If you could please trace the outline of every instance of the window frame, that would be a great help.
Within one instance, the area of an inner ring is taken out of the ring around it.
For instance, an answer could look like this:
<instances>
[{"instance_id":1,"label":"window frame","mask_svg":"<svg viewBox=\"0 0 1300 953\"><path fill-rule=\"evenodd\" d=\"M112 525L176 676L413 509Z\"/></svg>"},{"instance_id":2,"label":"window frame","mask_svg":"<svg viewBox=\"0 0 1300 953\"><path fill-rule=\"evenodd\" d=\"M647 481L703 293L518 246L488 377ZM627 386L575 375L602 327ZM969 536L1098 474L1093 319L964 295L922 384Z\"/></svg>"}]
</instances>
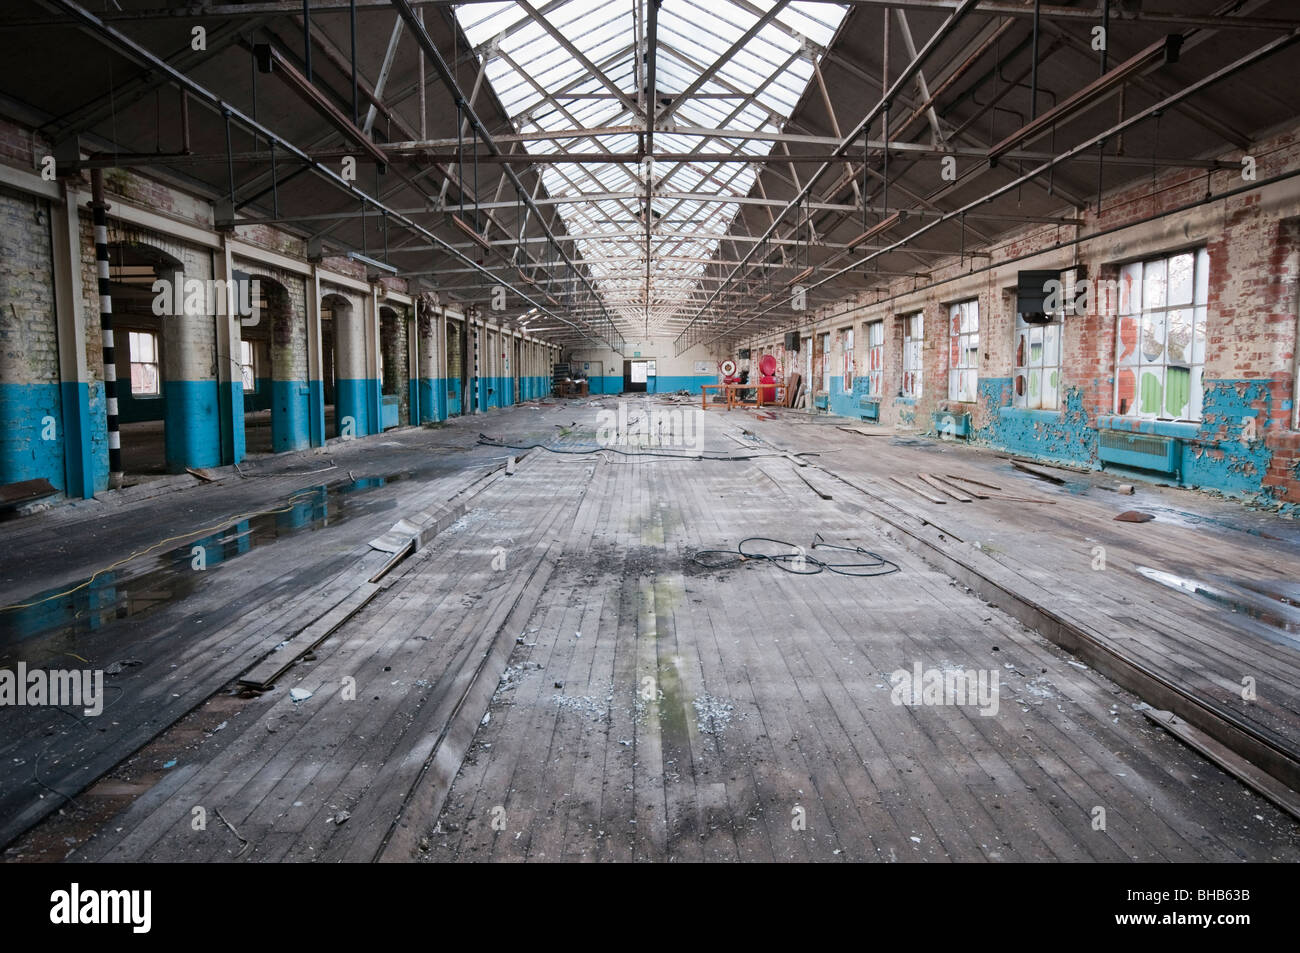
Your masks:
<instances>
[{"instance_id":1,"label":"window frame","mask_svg":"<svg viewBox=\"0 0 1300 953\"><path fill-rule=\"evenodd\" d=\"M846 393L852 392L854 374L854 328L850 326L841 329L839 333L842 350L842 362L843 388Z\"/></svg>"},{"instance_id":2,"label":"window frame","mask_svg":"<svg viewBox=\"0 0 1300 953\"><path fill-rule=\"evenodd\" d=\"M1131 260L1120 265L1114 323L1115 346L1112 359L1114 381L1112 410L1118 416L1140 420L1199 423L1203 420L1203 376L1207 346L1209 263L1208 246L1198 245ZM1191 256L1190 297L1186 303L1169 304L1169 269L1174 260L1186 256ZM1168 412L1170 368L1186 369L1188 395L1182 415ZM1170 321L1171 315L1181 312L1190 313L1184 353L1188 360L1173 362L1169 360L1171 335L1178 326ZM1146 368L1159 368L1159 408L1155 413L1141 411ZM1148 328L1154 326L1153 315L1159 315L1161 340L1159 361L1145 359ZM1121 385L1124 372L1131 372L1132 405L1121 410ZM1148 281L1162 283L1162 305L1148 304ZM1131 362L1126 360L1125 344L1126 318L1132 328ZM1159 265L1163 279L1148 279L1148 269ZM1136 290L1128 279L1136 269Z\"/></svg>"},{"instance_id":3,"label":"window frame","mask_svg":"<svg viewBox=\"0 0 1300 953\"><path fill-rule=\"evenodd\" d=\"M828 391L829 387L831 344L832 337L830 331L818 333L818 339L821 346L820 363L820 372L819 391Z\"/></svg>"},{"instance_id":4,"label":"window frame","mask_svg":"<svg viewBox=\"0 0 1300 953\"><path fill-rule=\"evenodd\" d=\"M244 382L243 394L255 394L257 390L257 349L254 341L241 339L240 343L241 349L241 358L240 362L241 378ZM243 349L247 347L248 362L243 361L244 356ZM248 377L243 376L245 367L249 372ZM253 386L247 385L250 380Z\"/></svg>"},{"instance_id":5,"label":"window frame","mask_svg":"<svg viewBox=\"0 0 1300 953\"><path fill-rule=\"evenodd\" d=\"M1017 310L1012 321L1012 350L1013 360L1012 383L1012 406L1018 409L1058 412L1062 409L1062 396L1064 353L1065 307L1063 303L1061 308L1050 313L1051 320L1043 323L1024 322ZM1056 382L1053 387L1054 399L1052 406L1043 406L1043 396L1045 391L1043 382L1049 370L1056 374ZM1074 271L1065 272L1068 279L1062 283L1062 301L1074 301ZM1055 363L1047 363L1048 342L1049 328L1055 332ZM1024 360L1032 356L1035 333L1038 332L1039 361L1034 363ZM1036 375L1038 382L1037 404L1032 403L1032 381ZM1023 356L1020 347L1022 332L1025 336L1025 347ZM1025 381L1023 393L1019 388L1022 377Z\"/></svg>"},{"instance_id":6,"label":"window frame","mask_svg":"<svg viewBox=\"0 0 1300 953\"><path fill-rule=\"evenodd\" d=\"M980 298L976 296L953 302L948 306L948 401L956 403L976 403L978 398L980 354ZM968 376L972 384L967 396L963 398L960 381L963 374ZM966 324L963 312L969 306L973 306L973 328ZM954 321L960 314L963 320L957 326L958 330L953 331ZM954 348L959 356L957 364L953 364ZM965 363L973 352L973 363Z\"/></svg>"},{"instance_id":7,"label":"window frame","mask_svg":"<svg viewBox=\"0 0 1300 953\"><path fill-rule=\"evenodd\" d=\"M160 348L160 336L157 332L143 329L127 329L129 383L130 397L144 399L161 397ZM153 368L153 391L136 389L136 366ZM136 360L136 341L149 339L152 360Z\"/></svg>"},{"instance_id":8,"label":"window frame","mask_svg":"<svg viewBox=\"0 0 1300 953\"><path fill-rule=\"evenodd\" d=\"M884 352L884 319L877 319L864 323L864 337L866 344L866 357L865 372L869 381L868 394L873 397L881 397L883 392Z\"/></svg>"},{"instance_id":9,"label":"window frame","mask_svg":"<svg viewBox=\"0 0 1300 953\"><path fill-rule=\"evenodd\" d=\"M903 325L902 344L902 379L900 383L900 395L906 398L919 400L923 394L924 372L924 310L919 310L902 316ZM909 358L908 346L909 342L915 342L915 367L909 367ZM913 376L914 388L909 388L908 382L909 371ZM913 336L911 326L914 319L917 323L917 334Z\"/></svg>"}]
</instances>

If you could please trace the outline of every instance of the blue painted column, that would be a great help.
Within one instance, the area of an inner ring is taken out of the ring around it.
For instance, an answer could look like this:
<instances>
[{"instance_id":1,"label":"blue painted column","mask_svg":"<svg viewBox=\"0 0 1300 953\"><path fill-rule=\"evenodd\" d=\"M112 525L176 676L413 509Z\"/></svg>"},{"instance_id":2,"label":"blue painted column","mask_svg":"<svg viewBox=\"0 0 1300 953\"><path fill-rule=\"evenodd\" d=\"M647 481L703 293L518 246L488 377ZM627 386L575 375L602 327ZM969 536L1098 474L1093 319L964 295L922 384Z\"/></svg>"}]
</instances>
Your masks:
<instances>
[{"instance_id":1,"label":"blue painted column","mask_svg":"<svg viewBox=\"0 0 1300 953\"><path fill-rule=\"evenodd\" d=\"M166 465L169 472L178 473L188 468L214 467L222 465L222 397L216 371L216 320L224 319L225 305L208 307L190 299L188 290L180 313L164 313L161 320L161 335ZM175 282L203 280L176 272L168 278ZM242 389L238 402L242 417ZM208 314L208 310L221 311L222 315Z\"/></svg>"},{"instance_id":2,"label":"blue painted column","mask_svg":"<svg viewBox=\"0 0 1300 953\"><path fill-rule=\"evenodd\" d=\"M439 317L422 299L418 306L416 329L417 363L417 378L415 382L418 390L419 424L445 419L446 414L445 399L445 387L440 387L441 336L439 332L442 323Z\"/></svg>"},{"instance_id":3,"label":"blue painted column","mask_svg":"<svg viewBox=\"0 0 1300 953\"><path fill-rule=\"evenodd\" d=\"M226 465L237 463L245 456L246 446L244 426L244 395L239 364L243 323L247 320L250 325L259 318L256 312L244 307L251 304L254 297L246 275L236 275L231 247L228 243L220 253L214 256L214 279L225 283L226 294L215 293L214 307L208 309L207 330L203 333L212 337L213 374L217 390L215 435L219 462Z\"/></svg>"},{"instance_id":4,"label":"blue painted column","mask_svg":"<svg viewBox=\"0 0 1300 953\"><path fill-rule=\"evenodd\" d=\"M321 301L319 276L313 268L313 273L305 280L306 332L308 388L308 432L310 445L314 447L324 446L326 442L325 423L324 378L325 373L320 305Z\"/></svg>"},{"instance_id":5,"label":"blue painted column","mask_svg":"<svg viewBox=\"0 0 1300 953\"><path fill-rule=\"evenodd\" d=\"M368 377L366 355L364 317L348 302L339 301L332 310L335 333L335 416L336 436L362 437L373 432L370 426L370 403L378 399L372 396L374 381Z\"/></svg>"},{"instance_id":6,"label":"blue painted column","mask_svg":"<svg viewBox=\"0 0 1300 953\"><path fill-rule=\"evenodd\" d=\"M311 445L310 424L310 397L306 329L306 315L293 308L287 292L278 286L269 286L265 291L271 325L271 411L272 451L283 452L303 449Z\"/></svg>"}]
</instances>

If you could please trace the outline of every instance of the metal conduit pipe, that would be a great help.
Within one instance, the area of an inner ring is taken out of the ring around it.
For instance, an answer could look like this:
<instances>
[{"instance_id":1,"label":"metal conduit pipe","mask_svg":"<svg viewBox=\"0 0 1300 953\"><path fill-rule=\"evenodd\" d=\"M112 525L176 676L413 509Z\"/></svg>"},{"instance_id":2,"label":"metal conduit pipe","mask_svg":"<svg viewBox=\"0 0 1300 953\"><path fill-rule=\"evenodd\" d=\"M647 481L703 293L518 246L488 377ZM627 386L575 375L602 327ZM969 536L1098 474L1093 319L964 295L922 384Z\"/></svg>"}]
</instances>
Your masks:
<instances>
[{"instance_id":1,"label":"metal conduit pipe","mask_svg":"<svg viewBox=\"0 0 1300 953\"><path fill-rule=\"evenodd\" d=\"M858 142L873 122L906 85L912 81L924 62L966 16L973 12L978 5L978 0L962 0L911 61L902 69L892 85L883 91L880 99L832 153L833 160L825 161L792 198L760 238L760 244L775 234L782 218L792 209L797 208L812 191L820 177L842 158L850 147ZM716 298L721 287L732 282L743 268L743 264L731 271L723 285L709 296L692 317L677 339L678 343L684 340L688 331L696 324ZM746 265L753 256L755 249L751 249L743 260Z\"/></svg>"},{"instance_id":2,"label":"metal conduit pipe","mask_svg":"<svg viewBox=\"0 0 1300 953\"><path fill-rule=\"evenodd\" d=\"M492 155L501 155L502 151L473 109L450 68L432 40L408 0L391 0L447 88L452 94L464 116L477 132ZM600 300L589 277L576 268L550 230L527 190L513 169L507 164L504 169L520 197L535 215L549 242L556 250L564 264L575 268L588 290ZM605 309L604 314L609 323L611 340L605 340L615 351L622 351L624 342L614 325L612 316Z\"/></svg>"},{"instance_id":3,"label":"metal conduit pipe","mask_svg":"<svg viewBox=\"0 0 1300 953\"><path fill-rule=\"evenodd\" d=\"M515 294L552 318L584 335L594 335L591 330L577 325L507 282L499 280L485 268L462 253L455 247L408 217L396 212L358 188L293 144L253 119L72 0L41 0L43 6L67 13L98 40L115 47L127 57L160 73L220 114L277 145L311 171L338 189L358 200L369 203L390 216L402 227L429 240L435 247L508 288Z\"/></svg>"}]
</instances>

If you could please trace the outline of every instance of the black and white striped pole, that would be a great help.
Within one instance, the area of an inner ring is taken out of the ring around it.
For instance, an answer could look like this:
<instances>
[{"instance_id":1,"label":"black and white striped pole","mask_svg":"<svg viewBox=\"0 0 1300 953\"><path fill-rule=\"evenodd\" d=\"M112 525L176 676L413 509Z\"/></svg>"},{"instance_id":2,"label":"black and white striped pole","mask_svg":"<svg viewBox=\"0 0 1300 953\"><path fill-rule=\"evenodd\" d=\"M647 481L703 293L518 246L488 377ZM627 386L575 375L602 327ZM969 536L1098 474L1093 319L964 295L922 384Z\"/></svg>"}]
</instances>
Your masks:
<instances>
[{"instance_id":1,"label":"black and white striped pole","mask_svg":"<svg viewBox=\"0 0 1300 953\"><path fill-rule=\"evenodd\" d=\"M123 485L123 473L120 444L117 385L109 265L106 210L101 169L91 169L93 226L96 255L102 341L103 379L105 396L109 463L109 489L117 489Z\"/></svg>"}]
</instances>

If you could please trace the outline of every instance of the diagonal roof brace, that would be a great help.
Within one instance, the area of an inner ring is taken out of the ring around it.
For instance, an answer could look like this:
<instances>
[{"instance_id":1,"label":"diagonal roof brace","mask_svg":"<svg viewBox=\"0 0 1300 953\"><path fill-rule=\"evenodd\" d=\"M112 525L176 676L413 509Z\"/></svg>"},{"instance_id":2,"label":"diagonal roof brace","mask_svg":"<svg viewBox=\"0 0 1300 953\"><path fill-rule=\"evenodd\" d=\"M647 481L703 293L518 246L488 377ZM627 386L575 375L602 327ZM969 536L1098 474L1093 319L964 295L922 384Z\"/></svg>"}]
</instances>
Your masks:
<instances>
[{"instance_id":1,"label":"diagonal roof brace","mask_svg":"<svg viewBox=\"0 0 1300 953\"><path fill-rule=\"evenodd\" d=\"M704 314L709 306L716 298L720 289L733 281L741 273L762 243L774 235L780 221L791 209L795 209L809 197L817 181L834 164L839 162L850 147L856 144L864 135L871 124L906 85L912 82L924 62L966 16L973 12L979 4L979 0L961 0L955 4L953 11L883 93L881 98L832 152L831 158L824 162L790 200L761 237L758 244L746 254L741 264L732 269L727 278L710 296L692 317L686 328L677 339L679 346L685 334Z\"/></svg>"},{"instance_id":2,"label":"diagonal roof brace","mask_svg":"<svg viewBox=\"0 0 1300 953\"><path fill-rule=\"evenodd\" d=\"M408 0L392 0L392 3L459 106L465 118L476 131L492 155L502 155L501 149L477 115L461 90L452 71L432 40ZM556 250L562 263L570 267L575 267L547 225L531 196L516 173L508 164L503 168L519 195L537 219L549 242ZM612 317L606 312L605 316L609 324L609 335L592 330L594 334L602 338L615 350L621 350L624 342L615 327ZM586 274L575 268L587 288L595 295L595 290Z\"/></svg>"},{"instance_id":3,"label":"diagonal roof brace","mask_svg":"<svg viewBox=\"0 0 1300 953\"><path fill-rule=\"evenodd\" d=\"M125 57L158 73L222 115L252 131L284 151L334 187L358 200L369 203L388 216L399 226L428 239L435 247L491 277L491 273L463 254L453 246L406 216L389 208L378 199L367 194L304 151L252 118L72 0L39 0L42 6L61 11L71 16L78 26L102 43L115 48ZM580 328L562 316L546 310L547 315L566 324L583 334L592 334L588 328ZM540 308L540 304L530 296L510 286L520 298Z\"/></svg>"}]
</instances>

